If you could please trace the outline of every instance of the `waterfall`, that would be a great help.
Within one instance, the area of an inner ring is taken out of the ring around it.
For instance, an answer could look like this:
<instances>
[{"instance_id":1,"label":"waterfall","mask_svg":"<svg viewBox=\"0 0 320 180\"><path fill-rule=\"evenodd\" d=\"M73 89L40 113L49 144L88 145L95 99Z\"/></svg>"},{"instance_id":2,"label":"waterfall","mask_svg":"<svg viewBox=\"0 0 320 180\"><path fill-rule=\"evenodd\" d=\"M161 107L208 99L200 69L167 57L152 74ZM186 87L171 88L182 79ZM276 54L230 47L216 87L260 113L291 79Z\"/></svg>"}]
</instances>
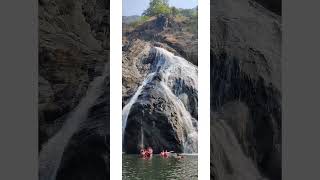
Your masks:
<instances>
[{"instance_id":1,"label":"waterfall","mask_svg":"<svg viewBox=\"0 0 320 180\"><path fill-rule=\"evenodd\" d=\"M130 100L124 107L122 113L122 135L123 137L124 133L127 123L127 119L131 109L132 105L136 102L144 87L144 86L152 80L155 74L156 73L150 73L145 79L142 83L138 88L137 90Z\"/></svg>"},{"instance_id":2,"label":"waterfall","mask_svg":"<svg viewBox=\"0 0 320 180\"><path fill-rule=\"evenodd\" d=\"M258 170L251 159L248 158L244 153L233 131L224 120L214 120L211 126L211 160L214 165L213 170L215 173L217 180L260 180L264 179L260 174Z\"/></svg>"},{"instance_id":3,"label":"waterfall","mask_svg":"<svg viewBox=\"0 0 320 180\"><path fill-rule=\"evenodd\" d=\"M143 90L143 87L151 81L156 74L162 75L162 79L160 83L162 89L166 96L169 98L176 109L178 115L178 119L183 126L184 130L183 143L182 142L184 153L197 153L198 139L197 131L197 127L193 125L198 123L193 121L193 119L190 113L186 108L181 99L179 99L179 95L174 86L175 85L181 86L181 83L177 85L176 80L182 80L186 83L191 85L197 89L198 85L198 72L197 67L183 58L175 55L162 48L156 47L151 49L151 53L155 54L154 62L150 73L139 87L138 89L127 105L123 109L122 119L123 125L122 132L124 136L128 115L133 104L137 101L138 97Z\"/></svg>"},{"instance_id":4,"label":"waterfall","mask_svg":"<svg viewBox=\"0 0 320 180\"><path fill-rule=\"evenodd\" d=\"M141 121L141 125L140 129L141 133L141 148L144 148L144 136L143 131L142 118Z\"/></svg>"},{"instance_id":5,"label":"waterfall","mask_svg":"<svg viewBox=\"0 0 320 180\"><path fill-rule=\"evenodd\" d=\"M176 56L162 48L155 48L156 54L156 58L158 62L158 68L160 65L160 73L162 73L163 79L161 85L165 92L176 108L179 116L178 117L184 126L186 135L183 139L183 143L184 153L196 153L198 144L198 137L196 129L192 120L192 117L181 100L177 95L172 92L173 85L177 78L190 82L193 86L197 88L198 83L197 67L192 64L183 58Z\"/></svg>"},{"instance_id":6,"label":"waterfall","mask_svg":"<svg viewBox=\"0 0 320 180\"><path fill-rule=\"evenodd\" d=\"M192 118L190 114L186 109L184 105L178 97L174 95L167 85L163 82L161 82L161 86L163 87L164 91L166 94L171 100L177 110L178 114L178 118L182 123L183 124L185 129L186 137L183 138L183 143L184 153L193 153L197 152L197 132L192 122Z\"/></svg>"},{"instance_id":7,"label":"waterfall","mask_svg":"<svg viewBox=\"0 0 320 180\"><path fill-rule=\"evenodd\" d=\"M43 147L40 153L39 158L39 180L55 180L56 178L57 172L61 162L64 151L73 135L79 130L80 126L87 118L89 110L94 104L103 91L103 85L104 81L108 74L107 72L104 72L102 76L96 77L90 84L86 94L81 100L78 106L72 111L59 131L50 139L48 141Z\"/></svg>"}]
</instances>

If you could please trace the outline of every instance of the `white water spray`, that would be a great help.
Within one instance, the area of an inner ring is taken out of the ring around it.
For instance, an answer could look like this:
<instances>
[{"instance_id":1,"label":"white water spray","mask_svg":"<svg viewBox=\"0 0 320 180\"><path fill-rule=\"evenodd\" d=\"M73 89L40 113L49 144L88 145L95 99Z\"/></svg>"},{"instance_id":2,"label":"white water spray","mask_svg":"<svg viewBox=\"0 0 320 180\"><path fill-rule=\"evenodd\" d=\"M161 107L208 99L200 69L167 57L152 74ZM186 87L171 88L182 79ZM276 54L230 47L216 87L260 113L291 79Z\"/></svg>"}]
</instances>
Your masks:
<instances>
[{"instance_id":1,"label":"white water spray","mask_svg":"<svg viewBox=\"0 0 320 180\"><path fill-rule=\"evenodd\" d=\"M179 119L182 123L185 131L186 137L183 138L184 153L196 153L198 144L198 137L196 129L193 124L192 117L179 97L173 93L172 89L176 79L178 78L190 84L197 89L198 83L197 67L192 64L184 59L173 54L161 48L155 48L157 54L156 57L160 63L161 67L160 71L163 76L163 81L160 83L165 93L169 98L172 102L177 110Z\"/></svg>"},{"instance_id":2,"label":"white water spray","mask_svg":"<svg viewBox=\"0 0 320 180\"><path fill-rule=\"evenodd\" d=\"M142 118L141 121L141 125L140 129L141 133L140 131L141 135L141 149L144 149L144 136L143 131Z\"/></svg>"},{"instance_id":3,"label":"white water spray","mask_svg":"<svg viewBox=\"0 0 320 180\"><path fill-rule=\"evenodd\" d=\"M233 131L224 120L216 120L212 126L211 124L211 130L214 135L212 136L211 145L213 149L211 156L211 161L215 161L215 168L217 172L217 179L220 180L232 180L268 180L262 177L251 159L248 158L244 153ZM232 172L232 173L226 171L226 165L228 165Z\"/></svg>"}]
</instances>

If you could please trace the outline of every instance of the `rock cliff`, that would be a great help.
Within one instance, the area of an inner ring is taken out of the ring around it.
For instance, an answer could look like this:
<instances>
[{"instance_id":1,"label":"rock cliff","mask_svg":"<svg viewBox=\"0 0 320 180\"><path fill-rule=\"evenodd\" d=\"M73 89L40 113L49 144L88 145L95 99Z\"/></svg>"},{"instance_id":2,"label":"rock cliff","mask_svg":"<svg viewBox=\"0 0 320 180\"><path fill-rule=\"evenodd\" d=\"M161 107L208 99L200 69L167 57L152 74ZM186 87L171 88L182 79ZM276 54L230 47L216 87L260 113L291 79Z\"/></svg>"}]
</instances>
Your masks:
<instances>
[{"instance_id":1,"label":"rock cliff","mask_svg":"<svg viewBox=\"0 0 320 180\"><path fill-rule=\"evenodd\" d=\"M262 179L266 178L276 180L281 179L281 98L281 36L282 30L280 13L275 13L263 1L239 0L213 0L211 4L211 112L211 179L238 180Z\"/></svg>"},{"instance_id":2,"label":"rock cliff","mask_svg":"<svg viewBox=\"0 0 320 180\"><path fill-rule=\"evenodd\" d=\"M39 102L38 100L39 112L39 179L107 179L109 172L109 79L109 0L39 0ZM97 97L90 107L79 107L84 100L89 94L88 90L96 78L103 78L98 86L102 91L95 91ZM81 114L76 122L72 120L75 113ZM71 126L77 129L70 129L66 128L71 123L75 123ZM54 149L51 151L47 149Z\"/></svg>"}]
</instances>

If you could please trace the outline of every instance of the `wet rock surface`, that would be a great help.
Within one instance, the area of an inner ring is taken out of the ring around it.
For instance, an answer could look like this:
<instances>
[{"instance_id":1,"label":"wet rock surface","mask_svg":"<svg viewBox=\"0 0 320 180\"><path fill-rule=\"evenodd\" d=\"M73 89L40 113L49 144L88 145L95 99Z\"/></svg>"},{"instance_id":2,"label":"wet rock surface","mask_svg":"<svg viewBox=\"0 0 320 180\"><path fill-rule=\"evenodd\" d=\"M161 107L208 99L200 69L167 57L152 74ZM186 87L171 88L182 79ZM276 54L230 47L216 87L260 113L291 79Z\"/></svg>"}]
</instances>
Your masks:
<instances>
[{"instance_id":1,"label":"wet rock surface","mask_svg":"<svg viewBox=\"0 0 320 180\"><path fill-rule=\"evenodd\" d=\"M87 120L81 124L81 126L77 132L73 136L67 146L64 153L61 164L57 173L57 179L63 179L67 180L72 179L109 179L110 173L110 157L109 159L110 151L110 140L110 124L108 120L107 120L110 116L109 111L110 103L109 94L109 90L108 85L95 104L90 108Z\"/></svg>"},{"instance_id":2,"label":"wet rock surface","mask_svg":"<svg viewBox=\"0 0 320 180\"><path fill-rule=\"evenodd\" d=\"M139 153L140 148L141 144L141 137L144 136L144 146L147 147L149 146L152 147L155 153L160 153L164 149L168 149L177 152L182 152L183 150L182 142L183 130L181 122L179 122L177 115L177 110L174 106L169 97L164 94L160 85L159 86L159 81L156 80L148 84L143 92L139 97L138 101L132 106L130 113L126 130L124 136L124 140L125 148L127 153ZM142 128L142 131L139 130Z\"/></svg>"},{"instance_id":3,"label":"wet rock surface","mask_svg":"<svg viewBox=\"0 0 320 180\"><path fill-rule=\"evenodd\" d=\"M267 9L263 6L253 1L217 0L211 2L211 111L212 115L211 120L211 162L211 179L258 179L264 177L270 179L277 180L281 179L281 92L281 17ZM224 136L223 134L229 134L229 136L235 136L235 140L224 140L230 143L226 144L219 143ZM238 152L226 150L233 146L241 149ZM237 165L242 163L247 169L239 169ZM231 156L237 156L241 157L245 155L242 159L235 159ZM221 122L224 123L222 128ZM226 129L230 128L231 132ZM213 131L218 128L219 130Z\"/></svg>"},{"instance_id":4,"label":"wet rock surface","mask_svg":"<svg viewBox=\"0 0 320 180\"><path fill-rule=\"evenodd\" d=\"M53 141L51 141L63 128L70 117L70 115L78 106L81 101L86 95L89 87L93 80L100 76L104 76L105 84L99 88L105 89L103 94L91 109L80 128L68 140L67 145L63 151L62 160L56 173L56 177L49 177L53 179L107 179L109 173L109 88L109 1L103 0L40 0L39 5L39 104L39 153L41 157L39 161L54 161L56 160L42 158L44 153L42 149ZM39 178L42 179L41 175L45 171L52 171L49 169L40 168ZM78 161L87 162L88 164L80 163Z\"/></svg>"}]
</instances>

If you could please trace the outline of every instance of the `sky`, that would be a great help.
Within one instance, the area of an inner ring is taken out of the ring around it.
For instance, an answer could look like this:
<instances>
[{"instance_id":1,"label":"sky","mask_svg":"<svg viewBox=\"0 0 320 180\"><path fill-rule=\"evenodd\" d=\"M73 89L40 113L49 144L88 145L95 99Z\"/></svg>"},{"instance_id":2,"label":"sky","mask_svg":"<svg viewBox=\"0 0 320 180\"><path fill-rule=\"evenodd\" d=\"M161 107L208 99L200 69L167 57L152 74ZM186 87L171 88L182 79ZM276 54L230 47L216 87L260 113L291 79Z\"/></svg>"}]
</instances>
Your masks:
<instances>
[{"instance_id":1,"label":"sky","mask_svg":"<svg viewBox=\"0 0 320 180\"><path fill-rule=\"evenodd\" d=\"M139 15L141 15L144 10L148 7L150 0L123 0L123 8L122 6L123 14L124 16ZM187 9L193 8L197 6L197 0L169 0L169 2L170 6L174 6L178 8L182 8Z\"/></svg>"}]
</instances>

